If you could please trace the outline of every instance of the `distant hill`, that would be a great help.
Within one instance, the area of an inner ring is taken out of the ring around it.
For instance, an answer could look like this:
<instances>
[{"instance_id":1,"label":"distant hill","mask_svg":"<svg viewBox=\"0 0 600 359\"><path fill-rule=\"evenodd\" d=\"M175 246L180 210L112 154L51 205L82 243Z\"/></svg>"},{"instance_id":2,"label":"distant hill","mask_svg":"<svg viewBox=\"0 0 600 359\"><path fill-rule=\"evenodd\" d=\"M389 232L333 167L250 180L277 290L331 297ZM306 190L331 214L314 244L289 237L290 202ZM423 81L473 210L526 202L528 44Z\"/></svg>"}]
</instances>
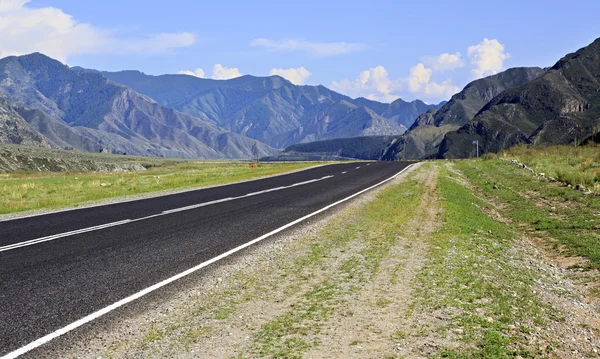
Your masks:
<instances>
[{"instance_id":1,"label":"distant hill","mask_svg":"<svg viewBox=\"0 0 600 359\"><path fill-rule=\"evenodd\" d=\"M517 87L529 82L543 74L546 70L536 67L530 68L512 68L498 74L479 79L470 83L460 92L454 95L451 100L438 110L432 109L421 115L410 128L406 137L406 147L402 140L389 145L384 154L382 159L396 159L404 157L408 159L414 159L437 155L439 145L447 133L456 130L474 118L477 113L491 100L496 96L506 90ZM401 153L406 148L406 154Z\"/></svg>"},{"instance_id":2,"label":"distant hill","mask_svg":"<svg viewBox=\"0 0 600 359\"><path fill-rule=\"evenodd\" d=\"M44 55L36 54L0 59L0 96L8 100L21 118L28 122L30 128L57 147L93 151L171 157L214 158L249 158L255 140L222 129L213 122L197 118L163 106L131 89L108 80L100 73L76 71ZM259 154L266 155L275 153L275 149L258 142ZM21 136L30 137L23 128ZM5 142L13 143L16 141L1 139Z\"/></svg>"},{"instance_id":3,"label":"distant hill","mask_svg":"<svg viewBox=\"0 0 600 359\"><path fill-rule=\"evenodd\" d=\"M297 86L278 76L262 77L244 76L224 81L204 79L186 75L172 75L152 76L136 71L123 71L119 72L102 72L104 76L113 81L122 84L150 97L163 105L212 123L233 132L253 138L277 148L282 148L297 143L342 137L349 137L369 135L387 135L402 134L421 113L440 106L426 104L421 101L406 102L400 99L390 104L386 104L362 98L353 99L328 89L323 86Z\"/></svg>"},{"instance_id":4,"label":"distant hill","mask_svg":"<svg viewBox=\"0 0 600 359\"><path fill-rule=\"evenodd\" d=\"M285 149L284 153L288 156L293 156L297 154L310 154L321 155L326 154L328 158L341 157L368 160L377 160L381 155L383 150L387 144L399 138L399 136L363 136L361 137L342 138L304 143L293 145Z\"/></svg>"},{"instance_id":5,"label":"distant hill","mask_svg":"<svg viewBox=\"0 0 600 359\"><path fill-rule=\"evenodd\" d=\"M564 144L583 141L591 135L592 126L600 124L600 38L590 45L566 56L557 62L553 67L538 78L521 86L505 91L492 99L472 120L455 131L447 134L439 147L439 156L445 158L460 158L474 155L472 141L479 141L481 152L493 152L519 144L545 145Z\"/></svg>"}]
</instances>

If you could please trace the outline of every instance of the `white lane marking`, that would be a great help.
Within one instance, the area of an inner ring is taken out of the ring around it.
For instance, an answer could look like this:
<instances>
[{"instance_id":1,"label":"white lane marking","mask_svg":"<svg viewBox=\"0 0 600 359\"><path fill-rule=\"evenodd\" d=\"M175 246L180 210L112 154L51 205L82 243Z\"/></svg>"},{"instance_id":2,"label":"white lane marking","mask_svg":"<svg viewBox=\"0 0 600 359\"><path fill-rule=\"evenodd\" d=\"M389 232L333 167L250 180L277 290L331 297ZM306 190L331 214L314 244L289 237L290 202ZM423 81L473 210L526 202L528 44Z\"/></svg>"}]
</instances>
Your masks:
<instances>
[{"instance_id":1,"label":"white lane marking","mask_svg":"<svg viewBox=\"0 0 600 359\"><path fill-rule=\"evenodd\" d=\"M36 340L14 351L7 354L0 359L13 359L47 343L54 339L63 335L110 312L118 308L161 288L171 283L189 275L205 267L231 255L280 232L290 227L340 204L381 185L395 178L412 166L412 164L407 167L393 176L366 189L360 191L352 195L296 220L274 230L253 240L228 251L220 255L145 289L110 305L78 320L66 326Z\"/></svg>"},{"instance_id":2,"label":"white lane marking","mask_svg":"<svg viewBox=\"0 0 600 359\"><path fill-rule=\"evenodd\" d=\"M124 220L82 229L63 233L44 237L27 241L0 247L0 252L2 252L18 248L37 244L61 238L83 233L102 229L121 225L132 221L128 219Z\"/></svg>"},{"instance_id":3,"label":"white lane marking","mask_svg":"<svg viewBox=\"0 0 600 359\"><path fill-rule=\"evenodd\" d=\"M346 174L348 172L346 171L345 171L340 174Z\"/></svg>"},{"instance_id":4,"label":"white lane marking","mask_svg":"<svg viewBox=\"0 0 600 359\"><path fill-rule=\"evenodd\" d=\"M360 169L360 165L359 167L356 167L356 170Z\"/></svg>"},{"instance_id":5,"label":"white lane marking","mask_svg":"<svg viewBox=\"0 0 600 359\"><path fill-rule=\"evenodd\" d=\"M0 252L6 251L50 241L79 234L107 228L148 219L163 215L189 210L225 202L266 193L303 185L335 177L331 175L320 178L297 183L287 186L273 188L236 197L230 197L189 206L163 211L162 213L148 216L136 219L128 219L120 221L86 228L49 236L9 245L0 247Z\"/></svg>"},{"instance_id":6,"label":"white lane marking","mask_svg":"<svg viewBox=\"0 0 600 359\"><path fill-rule=\"evenodd\" d=\"M370 162L369 164L366 164L366 166L370 166Z\"/></svg>"},{"instance_id":7,"label":"white lane marking","mask_svg":"<svg viewBox=\"0 0 600 359\"><path fill-rule=\"evenodd\" d=\"M335 176L330 175L317 179L310 180L293 184L288 186L283 186L260 191L251 193L244 195L236 197L230 197L208 202L189 206L179 208L165 211L162 212L162 214L167 214L179 212L198 208L214 204L235 200L243 198L281 190L303 185L323 180L334 177Z\"/></svg>"}]
</instances>

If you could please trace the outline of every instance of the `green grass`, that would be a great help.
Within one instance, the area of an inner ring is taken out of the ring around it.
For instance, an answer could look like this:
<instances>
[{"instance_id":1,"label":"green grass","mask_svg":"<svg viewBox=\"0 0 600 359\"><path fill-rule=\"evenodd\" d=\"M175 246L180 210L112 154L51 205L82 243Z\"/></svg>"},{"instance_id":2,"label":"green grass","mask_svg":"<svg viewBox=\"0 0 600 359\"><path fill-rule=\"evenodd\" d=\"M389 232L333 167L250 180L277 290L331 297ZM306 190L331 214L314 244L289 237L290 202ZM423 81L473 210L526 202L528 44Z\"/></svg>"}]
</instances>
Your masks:
<instances>
[{"instance_id":1,"label":"green grass","mask_svg":"<svg viewBox=\"0 0 600 359\"><path fill-rule=\"evenodd\" d=\"M530 147L521 145L514 147L508 150L500 152L497 156L509 159L515 159L529 166L539 173L544 173L559 180L570 184L574 186L580 184L597 192L600 192L600 145L576 146Z\"/></svg>"},{"instance_id":2,"label":"green grass","mask_svg":"<svg viewBox=\"0 0 600 359\"><path fill-rule=\"evenodd\" d=\"M440 312L447 317L448 324L437 329L442 337L460 330L459 340L463 342L458 348L441 348L430 356L436 358L459 358L464 359L479 358L544 357L547 353L540 351L532 352L528 344L517 330L510 330L509 326L525 323L539 326L543 325L543 311L547 309L533 294L531 288L538 276L535 272L519 267L516 260L519 254L514 247L515 228L491 218L482 210L487 204L473 195L470 189L464 185L464 179L460 173L444 168L439 179L439 193L443 210L443 226L431 236L430 263L423 268L418 280L415 308L425 313ZM422 328L423 335L431 331Z\"/></svg>"},{"instance_id":3,"label":"green grass","mask_svg":"<svg viewBox=\"0 0 600 359\"><path fill-rule=\"evenodd\" d=\"M90 172L84 173L62 172L36 172L0 174L0 214L12 213L29 210L74 207L86 202L121 196L169 190L195 188L256 178L314 166L316 163L264 163L252 170L247 163L229 162L193 162L167 162L151 167L146 171L130 172Z\"/></svg>"},{"instance_id":4,"label":"green grass","mask_svg":"<svg viewBox=\"0 0 600 359\"><path fill-rule=\"evenodd\" d=\"M529 172L502 161L494 160L480 160L478 161L460 161L457 165L476 186L480 188L482 192L505 206L505 214L538 237L544 239L557 250L568 256L579 256L589 259L588 269L600 268L600 197L582 194L578 191L547 182L536 178ZM495 184L499 189L494 189Z\"/></svg>"}]
</instances>

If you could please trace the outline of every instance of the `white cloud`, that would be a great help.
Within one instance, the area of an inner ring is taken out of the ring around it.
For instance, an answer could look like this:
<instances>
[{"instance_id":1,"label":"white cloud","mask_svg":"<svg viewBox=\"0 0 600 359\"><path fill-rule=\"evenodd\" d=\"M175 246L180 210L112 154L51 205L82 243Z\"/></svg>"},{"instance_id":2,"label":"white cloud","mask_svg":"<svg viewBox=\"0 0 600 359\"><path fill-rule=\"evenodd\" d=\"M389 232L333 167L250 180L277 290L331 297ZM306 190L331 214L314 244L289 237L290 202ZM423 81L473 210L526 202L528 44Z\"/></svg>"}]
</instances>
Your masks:
<instances>
[{"instance_id":1,"label":"white cloud","mask_svg":"<svg viewBox=\"0 0 600 359\"><path fill-rule=\"evenodd\" d=\"M353 81L345 80L339 81L335 81L331 84L331 88L336 91L346 94L353 97L364 97L373 100L385 102L391 102L399 98L399 96L392 94L394 83L391 79L389 79L387 70L382 66L378 66L361 72L358 77L358 78Z\"/></svg>"},{"instance_id":2,"label":"white cloud","mask_svg":"<svg viewBox=\"0 0 600 359\"><path fill-rule=\"evenodd\" d=\"M238 68L229 68L225 67L220 64L215 64L213 68L212 77L213 79L220 80L225 80L234 78L242 76Z\"/></svg>"},{"instance_id":3,"label":"white cloud","mask_svg":"<svg viewBox=\"0 0 600 359\"><path fill-rule=\"evenodd\" d=\"M198 68L194 70L183 70L178 72L178 74L181 74L193 76L200 78L204 78L205 74L203 70L204 69Z\"/></svg>"},{"instance_id":4,"label":"white cloud","mask_svg":"<svg viewBox=\"0 0 600 359\"><path fill-rule=\"evenodd\" d=\"M227 68L220 64L215 64L213 67L212 74L211 78L218 80L226 80L242 76L238 68ZM177 73L181 74L193 76L200 78L205 78L205 71L201 68L197 68L194 70L182 70Z\"/></svg>"},{"instance_id":5,"label":"white cloud","mask_svg":"<svg viewBox=\"0 0 600 359\"><path fill-rule=\"evenodd\" d=\"M409 76L407 80L409 89L412 93L416 93L421 92L424 87L429 83L433 70L426 68L421 62L410 69Z\"/></svg>"},{"instance_id":6,"label":"white cloud","mask_svg":"<svg viewBox=\"0 0 600 359\"><path fill-rule=\"evenodd\" d=\"M0 13L21 8L24 5L30 1L31 0L0 0Z\"/></svg>"},{"instance_id":7,"label":"white cloud","mask_svg":"<svg viewBox=\"0 0 600 359\"><path fill-rule=\"evenodd\" d=\"M271 69L269 73L271 75L278 75L288 80L296 85L300 85L304 84L307 79L312 73L302 66L298 68L291 68L287 69L275 68Z\"/></svg>"},{"instance_id":8,"label":"white cloud","mask_svg":"<svg viewBox=\"0 0 600 359\"><path fill-rule=\"evenodd\" d=\"M450 79L448 79L440 83L431 81L431 77L434 72L434 69L426 68L421 62L410 69L409 76L405 81L408 85L408 89L410 92L419 96L423 99L442 99L447 98L460 91L458 87L453 85Z\"/></svg>"},{"instance_id":9,"label":"white cloud","mask_svg":"<svg viewBox=\"0 0 600 359\"><path fill-rule=\"evenodd\" d=\"M453 54L447 53L443 53L437 56L426 56L421 59L424 64L430 67L435 71L443 72L446 71L452 71L465 66L464 62L462 61L460 52L457 52Z\"/></svg>"},{"instance_id":10,"label":"white cloud","mask_svg":"<svg viewBox=\"0 0 600 359\"><path fill-rule=\"evenodd\" d=\"M264 38L259 38L252 41L249 46L265 48L271 51L282 51L286 52L299 51L307 52L315 56L323 57L346 54L363 50L366 46L360 43L332 42L311 42L302 40L290 39L286 39L276 40Z\"/></svg>"},{"instance_id":11,"label":"white cloud","mask_svg":"<svg viewBox=\"0 0 600 359\"><path fill-rule=\"evenodd\" d=\"M41 52L65 63L69 56L84 54L113 53L161 53L177 48L189 46L196 42L195 35L188 33L165 33L124 39L117 37L114 32L88 24L79 22L70 15L59 9L51 7L39 8L33 8L27 7L28 0L0 0L0 57L12 55L20 55L33 52Z\"/></svg>"},{"instance_id":12,"label":"white cloud","mask_svg":"<svg viewBox=\"0 0 600 359\"><path fill-rule=\"evenodd\" d=\"M472 73L475 78L492 75L497 73L503 69L503 61L510 58L510 54L506 53L505 50L504 45L495 39L490 40L485 37L482 42L476 45L470 46L468 49L468 55L474 68L472 69Z\"/></svg>"},{"instance_id":13,"label":"white cloud","mask_svg":"<svg viewBox=\"0 0 600 359\"><path fill-rule=\"evenodd\" d=\"M361 96L373 100L384 102L391 102L399 98L399 93L411 94L422 100L437 102L447 99L460 90L457 86L453 85L451 80L447 79L441 82L432 81L433 69L425 67L424 63L419 63L411 68L408 77L395 79L390 79L387 71L383 66L379 66L363 71L359 74L358 78L353 81L345 80L339 81L335 81L331 84L331 88L335 90L353 97L357 97Z\"/></svg>"}]
</instances>

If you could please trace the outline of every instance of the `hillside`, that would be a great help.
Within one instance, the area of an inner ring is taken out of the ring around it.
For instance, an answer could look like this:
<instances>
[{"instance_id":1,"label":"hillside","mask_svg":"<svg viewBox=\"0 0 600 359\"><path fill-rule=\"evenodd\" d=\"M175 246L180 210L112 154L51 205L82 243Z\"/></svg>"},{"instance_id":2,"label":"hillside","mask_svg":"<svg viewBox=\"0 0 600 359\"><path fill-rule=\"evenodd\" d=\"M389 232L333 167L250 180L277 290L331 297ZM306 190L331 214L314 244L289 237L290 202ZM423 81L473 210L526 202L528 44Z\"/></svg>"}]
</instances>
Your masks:
<instances>
[{"instance_id":1,"label":"hillside","mask_svg":"<svg viewBox=\"0 0 600 359\"><path fill-rule=\"evenodd\" d=\"M246 158L251 154L254 140L223 130L213 123L162 106L151 99L128 88L111 82L98 73L76 71L44 55L38 53L19 57L8 57L0 60L0 96L7 98L23 118L36 131L47 138L58 147L82 150L171 157L206 158ZM259 152L264 155L274 153L273 149L266 145L258 143Z\"/></svg>"},{"instance_id":2,"label":"hillside","mask_svg":"<svg viewBox=\"0 0 600 359\"><path fill-rule=\"evenodd\" d=\"M447 134L439 149L439 156L445 158L456 158L467 157L473 154L472 141L478 140L481 152L494 152L519 144L545 145L566 144L583 141L591 135L592 127L600 123L600 47L600 38L590 45L564 57L542 76L522 86L504 92L493 99L478 113L474 119L456 131Z\"/></svg>"},{"instance_id":3,"label":"hillside","mask_svg":"<svg viewBox=\"0 0 600 359\"><path fill-rule=\"evenodd\" d=\"M9 144L31 145L35 146L48 147L50 146L46 139L37 132L31 128L27 122L23 118L6 100L0 98L0 143Z\"/></svg>"},{"instance_id":4,"label":"hillside","mask_svg":"<svg viewBox=\"0 0 600 359\"><path fill-rule=\"evenodd\" d=\"M425 104L421 101L406 102L399 99L390 104L386 104L361 98L353 99L328 89L323 86L297 86L278 76L264 77L244 76L229 80L220 81L184 75L172 75L152 76L136 71L102 72L110 80L129 87L152 98L161 104L213 123L230 131L250 137L279 148L286 147L295 143L342 137L349 137L365 135L390 135L403 133L421 113L440 106ZM77 71L88 71L78 68Z\"/></svg>"},{"instance_id":5,"label":"hillside","mask_svg":"<svg viewBox=\"0 0 600 359\"><path fill-rule=\"evenodd\" d=\"M478 111L497 95L508 89L520 86L536 78L544 73L544 69L533 67L531 68L512 68L498 74L479 79L470 83L460 92L452 97L450 101L437 111L431 110L421 115L410 128L406 138L406 154L402 154L405 144L401 141L389 145L385 152L383 158L388 159L402 158L415 159L438 154L438 147L446 133L456 130L474 118Z\"/></svg>"},{"instance_id":6,"label":"hillside","mask_svg":"<svg viewBox=\"0 0 600 359\"><path fill-rule=\"evenodd\" d=\"M293 145L285 149L285 153L290 156L297 154L327 154L327 158L333 158L334 156L346 158L352 158L366 160L377 160L381 155L382 150L388 143L398 139L398 136L363 136L361 137L342 138L304 143Z\"/></svg>"}]
</instances>

